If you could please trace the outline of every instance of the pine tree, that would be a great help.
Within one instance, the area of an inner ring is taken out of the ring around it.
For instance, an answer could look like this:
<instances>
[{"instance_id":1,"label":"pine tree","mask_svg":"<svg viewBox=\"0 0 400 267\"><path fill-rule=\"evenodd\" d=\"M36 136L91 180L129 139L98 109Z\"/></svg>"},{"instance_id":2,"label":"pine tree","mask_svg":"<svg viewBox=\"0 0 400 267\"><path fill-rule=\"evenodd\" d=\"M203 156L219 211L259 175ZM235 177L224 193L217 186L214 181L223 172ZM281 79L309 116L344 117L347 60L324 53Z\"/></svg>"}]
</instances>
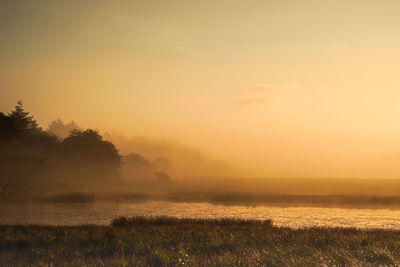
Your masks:
<instances>
[{"instance_id":1,"label":"pine tree","mask_svg":"<svg viewBox=\"0 0 400 267\"><path fill-rule=\"evenodd\" d=\"M24 110L22 101L18 101L16 106L14 110L9 114L8 113L8 118L12 120L14 124L15 130L19 131L20 132L31 131L40 130L40 129L37 123L33 118L33 116L30 116L29 112L25 112Z\"/></svg>"}]
</instances>

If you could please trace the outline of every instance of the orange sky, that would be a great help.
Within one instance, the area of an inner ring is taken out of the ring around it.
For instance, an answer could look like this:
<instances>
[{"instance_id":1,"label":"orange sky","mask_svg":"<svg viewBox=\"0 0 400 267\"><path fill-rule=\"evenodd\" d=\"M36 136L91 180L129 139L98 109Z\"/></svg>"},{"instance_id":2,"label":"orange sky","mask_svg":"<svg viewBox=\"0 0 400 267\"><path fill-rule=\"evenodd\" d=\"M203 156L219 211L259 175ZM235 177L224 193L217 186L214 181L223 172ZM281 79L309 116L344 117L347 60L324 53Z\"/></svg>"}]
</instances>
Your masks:
<instances>
[{"instance_id":1,"label":"orange sky","mask_svg":"<svg viewBox=\"0 0 400 267\"><path fill-rule=\"evenodd\" d=\"M270 176L322 177L400 177L396 162L400 157L400 76L398 72L400 65L400 1L227 1L206 0L202 1L19 1L8 0L0 2L0 110L8 112L19 98L44 127L53 119L74 120L86 127L98 128L105 131L116 130L130 136L140 135L177 140L207 151L216 158L228 159L251 168L261 168Z\"/></svg>"}]
</instances>

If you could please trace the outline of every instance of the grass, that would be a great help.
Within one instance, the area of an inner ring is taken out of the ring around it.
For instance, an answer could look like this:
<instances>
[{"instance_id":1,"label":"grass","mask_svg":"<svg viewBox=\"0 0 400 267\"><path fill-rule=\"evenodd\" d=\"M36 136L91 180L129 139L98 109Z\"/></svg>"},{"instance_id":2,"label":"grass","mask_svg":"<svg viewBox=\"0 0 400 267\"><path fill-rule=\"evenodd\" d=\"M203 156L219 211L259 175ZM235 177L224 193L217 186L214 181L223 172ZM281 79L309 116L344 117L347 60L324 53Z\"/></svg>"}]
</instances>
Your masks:
<instances>
[{"instance_id":1,"label":"grass","mask_svg":"<svg viewBox=\"0 0 400 267\"><path fill-rule=\"evenodd\" d=\"M400 265L400 231L382 230L366 230L331 228L321 228L295 229L273 227L270 221L251 221L231 219L181 219L165 217L141 217L125 218L121 217L114 220L110 226L83 225L79 226L58 226L6 225L0 226L0 266L167 266L324 266L342 266L346 265L367 266L383 266Z\"/></svg>"},{"instance_id":2,"label":"grass","mask_svg":"<svg viewBox=\"0 0 400 267\"><path fill-rule=\"evenodd\" d=\"M267 227L272 227L272 220L253 220L233 218L206 219L180 218L159 216L161 217L151 217L137 216L128 218L123 216L113 220L111 223L112 226L117 227L123 227L148 226L181 226L179 227L188 226L194 226L192 225L201 226L199 225L208 226L253 226L257 225Z\"/></svg>"}]
</instances>

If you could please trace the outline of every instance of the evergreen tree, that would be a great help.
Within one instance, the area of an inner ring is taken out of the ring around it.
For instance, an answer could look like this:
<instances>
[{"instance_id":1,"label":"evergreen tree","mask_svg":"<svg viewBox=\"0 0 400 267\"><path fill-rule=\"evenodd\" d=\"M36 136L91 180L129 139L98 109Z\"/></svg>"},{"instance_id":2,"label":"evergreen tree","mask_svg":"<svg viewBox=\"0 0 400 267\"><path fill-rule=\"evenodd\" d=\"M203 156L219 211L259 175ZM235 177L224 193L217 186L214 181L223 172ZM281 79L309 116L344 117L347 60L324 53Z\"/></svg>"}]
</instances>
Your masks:
<instances>
[{"instance_id":1,"label":"evergreen tree","mask_svg":"<svg viewBox=\"0 0 400 267\"><path fill-rule=\"evenodd\" d=\"M14 110L8 115L8 117L12 122L13 123L15 128L14 129L15 131L21 133L31 131L39 131L41 130L38 125L36 121L33 118L33 116L30 116L29 112L25 112L24 108L23 107L23 103L19 100L16 105Z\"/></svg>"}]
</instances>

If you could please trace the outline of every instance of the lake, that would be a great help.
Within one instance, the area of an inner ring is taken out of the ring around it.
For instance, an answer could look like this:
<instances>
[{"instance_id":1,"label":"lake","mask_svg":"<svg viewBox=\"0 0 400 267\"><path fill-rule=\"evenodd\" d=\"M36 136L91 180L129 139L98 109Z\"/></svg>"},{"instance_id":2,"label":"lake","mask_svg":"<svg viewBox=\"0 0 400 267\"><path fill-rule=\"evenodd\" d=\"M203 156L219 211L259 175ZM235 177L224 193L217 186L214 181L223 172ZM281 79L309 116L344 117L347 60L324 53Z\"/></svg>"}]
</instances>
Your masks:
<instances>
[{"instance_id":1,"label":"lake","mask_svg":"<svg viewBox=\"0 0 400 267\"><path fill-rule=\"evenodd\" d=\"M168 216L198 218L218 218L222 217L252 219L272 219L275 226L281 226L294 228L309 227L347 227L393 229L400 229L400 210L378 209L355 209L308 207L282 207L260 206L218 205L207 203L190 203L180 202L150 201L141 203L103 202L98 202L83 204L22 203L14 204L0 204L0 224L37 224L60 225L95 224L108 225L113 218L120 216L132 216L136 215L157 216L163 215Z\"/></svg>"}]
</instances>

